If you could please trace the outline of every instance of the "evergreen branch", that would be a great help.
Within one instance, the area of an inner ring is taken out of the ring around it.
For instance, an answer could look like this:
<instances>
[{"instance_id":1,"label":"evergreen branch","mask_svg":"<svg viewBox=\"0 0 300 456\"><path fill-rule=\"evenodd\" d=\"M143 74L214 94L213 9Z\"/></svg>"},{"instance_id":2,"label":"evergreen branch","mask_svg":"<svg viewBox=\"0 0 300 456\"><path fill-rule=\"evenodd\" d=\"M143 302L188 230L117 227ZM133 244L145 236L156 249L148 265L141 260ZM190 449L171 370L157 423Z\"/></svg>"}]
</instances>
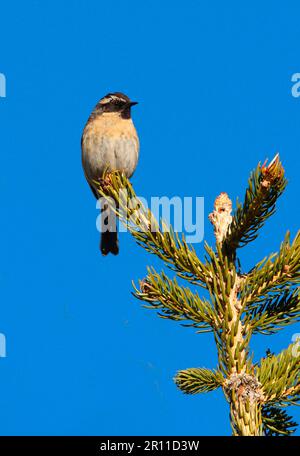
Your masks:
<instances>
[{"instance_id":1,"label":"evergreen branch","mask_svg":"<svg viewBox=\"0 0 300 456\"><path fill-rule=\"evenodd\" d=\"M224 378L220 371L213 371L209 369L203 368L189 368L191 369L182 370L177 373L174 380L178 388L183 392L187 394L193 394L207 392L212 391L223 385L224 382Z\"/></svg>"},{"instance_id":2,"label":"evergreen branch","mask_svg":"<svg viewBox=\"0 0 300 456\"><path fill-rule=\"evenodd\" d=\"M204 287L205 277L207 274L207 267L199 259L194 248L186 243L184 235L180 236L176 233L162 221L160 227L154 216L149 209L144 207L142 203L137 197L130 182L123 173L116 171L104 175L100 182L93 181L93 186L98 185L99 196L107 198L107 202L131 233L139 245L149 252L156 255L166 263L166 265L176 272L178 276L186 279L193 283Z\"/></svg>"},{"instance_id":3,"label":"evergreen branch","mask_svg":"<svg viewBox=\"0 0 300 456\"><path fill-rule=\"evenodd\" d=\"M292 435L295 431L298 424L292 420L294 419L285 412L282 408L267 405L262 408L262 413L263 431L265 436L287 436Z\"/></svg>"},{"instance_id":4,"label":"evergreen branch","mask_svg":"<svg viewBox=\"0 0 300 456\"><path fill-rule=\"evenodd\" d=\"M300 319L300 294L299 287L291 292L289 288L281 294L275 294L264 301L249 309L246 315L245 322L251 326L253 333L272 334L282 329L286 326L299 321Z\"/></svg>"},{"instance_id":5,"label":"evergreen branch","mask_svg":"<svg viewBox=\"0 0 300 456\"><path fill-rule=\"evenodd\" d=\"M128 179L120 172L105 173L100 182L93 182L94 189L97 185L99 193L140 245L147 251L157 256L179 276L208 290L210 301L201 298L188 288L184 288L174 279L168 278L164 272L159 274L153 269L149 269L146 279L139 282L139 289L135 287L134 295L146 303L145 307L156 310L161 318L184 322L202 332L213 331L218 352L218 369L214 371L207 369L187 369L178 372L174 380L177 386L187 395L214 390L221 386L230 407L230 417L234 435L262 435L262 427L266 435L290 435L296 425L281 407L300 403L300 363L299 342L292 344L277 356L269 353L258 365L253 364L253 358L248 354L251 335L256 332L270 334L300 319L300 291L294 288L300 281L300 231L291 243L288 232L278 252L264 259L247 274L240 274L236 268L236 249L245 245L257 237L258 231L275 211L275 204L287 184L278 154L268 166L260 165L251 174L243 206L239 202L233 217L231 201L226 193L219 195L215 202L214 209L209 218L213 225L216 239L216 250L205 244L206 255L203 263L199 260L193 247L187 244L184 237L175 232L162 221L157 221L151 212L136 195Z\"/></svg>"},{"instance_id":6,"label":"evergreen branch","mask_svg":"<svg viewBox=\"0 0 300 456\"><path fill-rule=\"evenodd\" d=\"M256 374L259 381L261 383L264 396L264 402L282 405L283 404L294 404L300 400L300 359L299 354L295 351L298 347L298 342L297 342L290 345L287 349L282 351L279 355L269 355L266 357L261 359L260 366L257 367Z\"/></svg>"},{"instance_id":7,"label":"evergreen branch","mask_svg":"<svg viewBox=\"0 0 300 456\"><path fill-rule=\"evenodd\" d=\"M278 253L270 255L258 264L245 278L241 292L241 299L244 304L247 303L247 308L256 302L260 301L269 293L282 292L289 288L291 284L296 284L300 282L300 232L299 230L291 244L290 241L290 232L287 233Z\"/></svg>"},{"instance_id":8,"label":"evergreen branch","mask_svg":"<svg viewBox=\"0 0 300 456\"><path fill-rule=\"evenodd\" d=\"M151 304L146 306L147 308L157 310L160 317L177 321L189 320L193 322L190 326L196 327L199 332L209 332L215 324L213 310L209 302L200 298L197 293L193 293L190 289L180 286L175 278L172 280L168 278L164 272L158 273L153 269L148 268L147 278L139 282L140 286L140 291L135 286L135 293L133 293L135 297Z\"/></svg>"},{"instance_id":9,"label":"evergreen branch","mask_svg":"<svg viewBox=\"0 0 300 456\"><path fill-rule=\"evenodd\" d=\"M206 287L209 292L212 304L216 310L218 315L223 317L226 313L225 320L232 319L232 315L228 315L229 307L229 298L232 288L237 280L237 276L234 264L229 262L228 258L223 255L221 247L221 244L217 243L216 246L217 247L216 252L205 242L205 246L206 256L205 254L207 273L205 277Z\"/></svg>"},{"instance_id":10,"label":"evergreen branch","mask_svg":"<svg viewBox=\"0 0 300 456\"><path fill-rule=\"evenodd\" d=\"M223 248L225 252L234 252L237 248L242 247L257 238L259 229L263 226L266 221L275 211L275 205L277 200L284 190L286 186L287 182L284 176L284 171L278 153L268 166L258 164L257 168L251 173L246 191L243 205L237 201L237 207L233 216L232 221L228 228L227 234L223 244Z\"/></svg>"}]
</instances>

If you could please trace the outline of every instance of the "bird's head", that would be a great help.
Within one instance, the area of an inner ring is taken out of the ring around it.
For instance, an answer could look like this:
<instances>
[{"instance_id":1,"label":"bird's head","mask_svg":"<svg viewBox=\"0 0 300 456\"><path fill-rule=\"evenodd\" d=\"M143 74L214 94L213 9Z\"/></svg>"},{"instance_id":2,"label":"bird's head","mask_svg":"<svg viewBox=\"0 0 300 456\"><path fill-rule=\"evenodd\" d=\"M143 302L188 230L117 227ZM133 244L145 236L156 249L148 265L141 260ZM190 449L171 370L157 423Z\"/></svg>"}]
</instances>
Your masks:
<instances>
[{"instance_id":1,"label":"bird's head","mask_svg":"<svg viewBox=\"0 0 300 456\"><path fill-rule=\"evenodd\" d=\"M131 101L125 94L118 92L114 93L110 93L103 97L96 106L96 110L102 113L115 113L125 118L131 118L131 107L138 103Z\"/></svg>"}]
</instances>

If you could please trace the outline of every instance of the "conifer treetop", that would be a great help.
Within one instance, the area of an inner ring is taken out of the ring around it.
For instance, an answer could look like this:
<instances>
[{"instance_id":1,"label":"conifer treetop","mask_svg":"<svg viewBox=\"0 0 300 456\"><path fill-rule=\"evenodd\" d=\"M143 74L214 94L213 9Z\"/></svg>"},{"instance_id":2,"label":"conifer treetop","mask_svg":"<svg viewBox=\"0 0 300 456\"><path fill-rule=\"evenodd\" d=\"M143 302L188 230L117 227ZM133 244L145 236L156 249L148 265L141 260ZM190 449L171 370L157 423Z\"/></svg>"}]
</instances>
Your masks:
<instances>
[{"instance_id":1,"label":"conifer treetop","mask_svg":"<svg viewBox=\"0 0 300 456\"><path fill-rule=\"evenodd\" d=\"M149 209L144 207L127 178L120 172L106 173L98 184L99 196L104 197L141 247L160 258L172 273L170 278L163 269L160 273L150 266L145 277L135 284L133 294L148 308L156 311L160 318L176 321L183 325L195 328L198 333L212 331L218 354L218 364L214 370L201 367L184 369L177 372L174 382L184 394L196 394L221 388L230 407L230 419L233 435L290 435L295 431L296 424L283 408L300 402L300 341L296 341L278 355L268 353L258 363L254 363L249 344L252 336L258 333L270 335L300 320L300 300L298 284L300 280L300 231L291 242L288 231L277 253L264 258L249 271L244 271L237 256L238 250L254 241L267 220L275 212L277 201L287 184L283 167L278 153L270 163L258 164L255 170L250 174L243 204L238 201L234 210L228 194L223 192L216 199L213 211L209 216L217 241L213 247L205 243L205 257L200 260L194 247L186 242L184 234L175 233L172 228L167 231L165 221L157 221ZM183 280L188 282L188 288L182 285Z\"/></svg>"}]
</instances>

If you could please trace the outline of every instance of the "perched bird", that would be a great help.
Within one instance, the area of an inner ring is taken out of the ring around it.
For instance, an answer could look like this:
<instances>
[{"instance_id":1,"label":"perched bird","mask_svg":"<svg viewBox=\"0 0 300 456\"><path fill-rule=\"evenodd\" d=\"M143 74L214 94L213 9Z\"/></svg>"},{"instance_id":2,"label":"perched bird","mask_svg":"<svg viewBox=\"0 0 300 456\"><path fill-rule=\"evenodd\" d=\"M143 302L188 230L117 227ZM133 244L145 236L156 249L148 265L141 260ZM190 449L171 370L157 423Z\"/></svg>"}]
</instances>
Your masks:
<instances>
[{"instance_id":1,"label":"perched bird","mask_svg":"<svg viewBox=\"0 0 300 456\"><path fill-rule=\"evenodd\" d=\"M82 157L82 163L85 175L94 195L98 200L99 196L96 188L93 184L94 180L99 181L106 170L111 171L118 170L124 172L127 177L131 177L135 170L137 165L139 153L139 141L136 130L131 118L131 107L138 103L132 101L125 95L116 91L115 93L109 93L98 102L90 116L84 128L81 141ZM108 215L106 230L101 233L100 249L103 255L107 255L110 252L116 255L119 253L118 238L116 227L110 222Z\"/></svg>"}]
</instances>

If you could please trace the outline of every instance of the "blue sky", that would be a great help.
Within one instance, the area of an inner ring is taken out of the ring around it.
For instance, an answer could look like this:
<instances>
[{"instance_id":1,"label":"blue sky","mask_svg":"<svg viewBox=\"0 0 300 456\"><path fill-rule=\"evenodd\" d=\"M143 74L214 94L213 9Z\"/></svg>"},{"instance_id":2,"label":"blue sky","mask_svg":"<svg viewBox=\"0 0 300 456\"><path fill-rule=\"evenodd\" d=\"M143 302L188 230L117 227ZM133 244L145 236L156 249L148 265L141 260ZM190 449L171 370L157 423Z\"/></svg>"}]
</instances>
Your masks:
<instances>
[{"instance_id":1,"label":"blue sky","mask_svg":"<svg viewBox=\"0 0 300 456\"><path fill-rule=\"evenodd\" d=\"M141 143L140 160L133 182L136 192L145 196L205 196L205 240L213 242L212 230L207 218L216 196L226 190L232 198L242 197L249 173L259 161L280 152L290 182L285 194L280 200L277 213L262 230L260 238L240 253L245 270L271 251L276 251L287 229L294 235L299 227L299 189L300 99L291 96L291 75L300 71L299 46L300 35L299 22L300 7L298 2L241 2L157 1L31 1L7 1L1 5L0 70L7 79L7 98L0 98L0 178L1 200L0 328L7 341L7 358L0 358L0 435L78 434L85 435L230 435L227 406L221 392L188 397L176 389L172 379L178 369L202 366L215 368L216 352L212 335L196 335L192 330L158 318L153 311L145 310L131 295L131 281L144 277L147 265L164 266L135 244L127 233L121 235L119 257L102 258L99 253L95 203L81 170L80 141L82 129L93 106L108 91L122 91L140 102L133 114ZM300 326L294 325L275 336L254 337L251 344L257 361L267 348L277 352L288 345ZM300 421L300 412L294 408L294 417ZM203 253L203 243L197 246L200 257Z\"/></svg>"}]
</instances>

